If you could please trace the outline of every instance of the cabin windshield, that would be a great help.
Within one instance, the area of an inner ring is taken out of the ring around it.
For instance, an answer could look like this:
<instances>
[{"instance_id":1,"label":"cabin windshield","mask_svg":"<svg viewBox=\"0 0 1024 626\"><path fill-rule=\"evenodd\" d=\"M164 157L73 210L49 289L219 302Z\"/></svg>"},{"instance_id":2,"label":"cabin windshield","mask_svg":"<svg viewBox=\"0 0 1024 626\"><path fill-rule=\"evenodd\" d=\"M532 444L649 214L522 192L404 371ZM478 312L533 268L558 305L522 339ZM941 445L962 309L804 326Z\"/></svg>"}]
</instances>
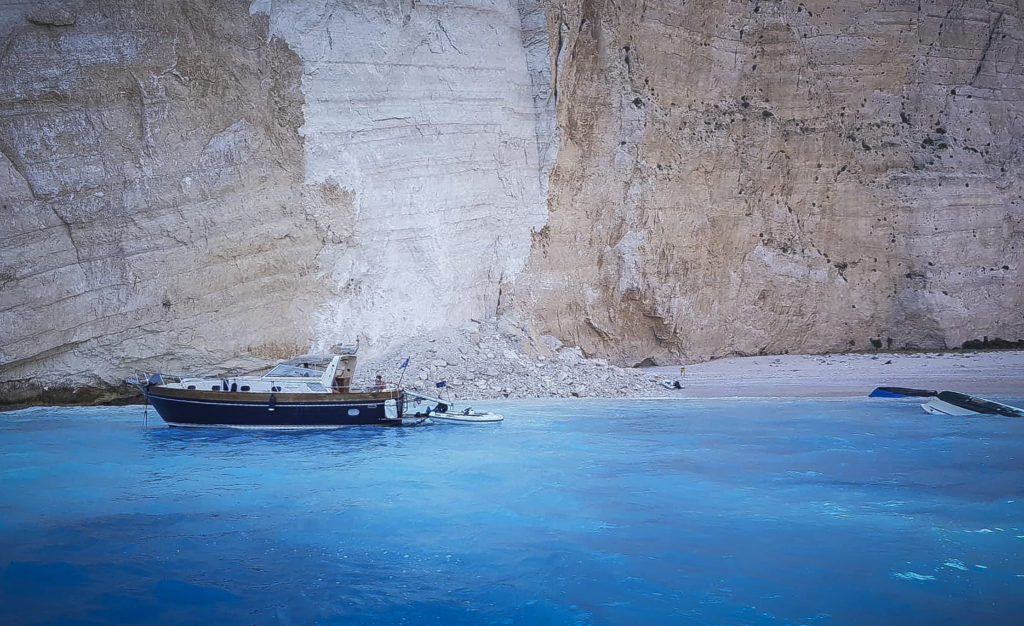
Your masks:
<instances>
[{"instance_id":1,"label":"cabin windshield","mask_svg":"<svg viewBox=\"0 0 1024 626\"><path fill-rule=\"evenodd\" d=\"M313 378L319 378L323 375L323 371L284 364L279 364L269 371L264 377L290 377Z\"/></svg>"}]
</instances>

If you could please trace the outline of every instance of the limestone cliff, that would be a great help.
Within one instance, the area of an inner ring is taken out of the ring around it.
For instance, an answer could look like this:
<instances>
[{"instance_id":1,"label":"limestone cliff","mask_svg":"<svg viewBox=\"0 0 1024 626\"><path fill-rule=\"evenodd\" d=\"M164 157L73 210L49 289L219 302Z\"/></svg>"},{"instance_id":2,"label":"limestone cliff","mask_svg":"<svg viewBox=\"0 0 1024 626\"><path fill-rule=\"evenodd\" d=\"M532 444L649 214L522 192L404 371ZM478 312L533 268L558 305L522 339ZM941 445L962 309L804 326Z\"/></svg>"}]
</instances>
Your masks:
<instances>
[{"instance_id":1,"label":"limestone cliff","mask_svg":"<svg viewBox=\"0 0 1024 626\"><path fill-rule=\"evenodd\" d=\"M543 331L624 364L745 354L866 349L876 346L942 348L981 336L1024 337L1022 154L1024 127L1024 46L1020 3L971 1L636 1L568 0L546 5L561 143L550 179L548 225L535 236L529 265L504 305L530 314Z\"/></svg>"},{"instance_id":2,"label":"limestone cliff","mask_svg":"<svg viewBox=\"0 0 1024 626\"><path fill-rule=\"evenodd\" d=\"M1020 5L972 0L926 2L494 0L288 0L67 1L43 3L0 0L0 401L80 399L114 385L135 366L212 372L255 368L266 360L358 337L370 357L404 341L508 310L532 321L529 337L549 335L620 364L649 363L747 353L954 345L979 337L1024 338L1022 147L1024 99Z\"/></svg>"},{"instance_id":3,"label":"limestone cliff","mask_svg":"<svg viewBox=\"0 0 1024 626\"><path fill-rule=\"evenodd\" d=\"M349 3L275 2L253 8L269 11L272 32L284 38L303 61L305 185L313 196L326 189L345 199L344 212L315 211L331 235L315 260L323 275L325 304L315 315L314 342L322 347L342 338L362 337L364 351L377 352L396 341L495 313L499 290L521 270L530 248L530 234L544 223L532 92L517 7L506 0L433 1L381 1Z\"/></svg>"},{"instance_id":4,"label":"limestone cliff","mask_svg":"<svg viewBox=\"0 0 1024 626\"><path fill-rule=\"evenodd\" d=\"M495 312L499 291L524 264L531 234L544 220L532 91L517 6L507 0L270 2L199 0L154 3L69 1L45 3L0 2L0 345L0 401L82 399L115 385L135 367L209 371L238 370L335 342L361 339L364 353L385 348L390 341Z\"/></svg>"},{"instance_id":5,"label":"limestone cliff","mask_svg":"<svg viewBox=\"0 0 1024 626\"><path fill-rule=\"evenodd\" d=\"M296 131L302 123L301 63L279 38L269 38L267 17L253 16L239 3L80 2L49 5L9 3L0 7L0 199L3 217L0 227L0 373L5 399L18 400L46 391L55 400L83 385L110 387L136 363L164 361L172 368L203 361L226 361L227 353L243 357L305 346L315 301L305 294L316 271L311 260L322 243L298 203L302 188L302 143Z\"/></svg>"}]
</instances>

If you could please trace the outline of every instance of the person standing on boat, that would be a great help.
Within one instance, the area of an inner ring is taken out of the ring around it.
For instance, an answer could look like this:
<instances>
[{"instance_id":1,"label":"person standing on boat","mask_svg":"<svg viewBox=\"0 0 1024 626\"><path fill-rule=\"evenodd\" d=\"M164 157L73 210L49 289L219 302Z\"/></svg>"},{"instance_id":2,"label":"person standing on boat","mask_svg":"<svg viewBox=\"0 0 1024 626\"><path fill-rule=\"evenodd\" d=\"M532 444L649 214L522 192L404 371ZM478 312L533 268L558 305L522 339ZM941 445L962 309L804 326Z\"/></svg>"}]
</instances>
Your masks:
<instances>
[{"instance_id":1,"label":"person standing on boat","mask_svg":"<svg viewBox=\"0 0 1024 626\"><path fill-rule=\"evenodd\" d=\"M382 378L381 374L377 374L374 382L373 389L375 391L381 391L385 389L385 383Z\"/></svg>"}]
</instances>

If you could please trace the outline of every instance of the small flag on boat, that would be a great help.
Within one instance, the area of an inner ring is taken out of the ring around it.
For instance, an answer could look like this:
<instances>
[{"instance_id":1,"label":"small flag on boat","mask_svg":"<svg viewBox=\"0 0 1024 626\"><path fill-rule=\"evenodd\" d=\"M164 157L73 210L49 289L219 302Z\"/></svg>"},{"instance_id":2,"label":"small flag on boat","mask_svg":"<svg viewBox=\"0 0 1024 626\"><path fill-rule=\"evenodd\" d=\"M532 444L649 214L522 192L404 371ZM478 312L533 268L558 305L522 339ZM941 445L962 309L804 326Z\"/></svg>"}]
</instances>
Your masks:
<instances>
[{"instance_id":1,"label":"small flag on boat","mask_svg":"<svg viewBox=\"0 0 1024 626\"><path fill-rule=\"evenodd\" d=\"M409 358L406 358L399 367L399 369L401 369L406 368L409 364Z\"/></svg>"},{"instance_id":2,"label":"small flag on boat","mask_svg":"<svg viewBox=\"0 0 1024 626\"><path fill-rule=\"evenodd\" d=\"M439 388L444 388L446 385L446 381L441 381L436 383L436 387Z\"/></svg>"}]
</instances>

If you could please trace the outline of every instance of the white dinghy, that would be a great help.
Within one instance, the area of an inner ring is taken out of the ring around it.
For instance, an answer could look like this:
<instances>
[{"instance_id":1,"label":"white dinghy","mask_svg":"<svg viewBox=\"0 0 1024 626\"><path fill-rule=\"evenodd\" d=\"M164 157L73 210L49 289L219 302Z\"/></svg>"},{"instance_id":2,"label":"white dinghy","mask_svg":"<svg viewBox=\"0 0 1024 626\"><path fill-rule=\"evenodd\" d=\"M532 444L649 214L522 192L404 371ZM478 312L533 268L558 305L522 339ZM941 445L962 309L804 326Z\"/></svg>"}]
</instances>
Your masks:
<instances>
[{"instance_id":1,"label":"white dinghy","mask_svg":"<svg viewBox=\"0 0 1024 626\"><path fill-rule=\"evenodd\" d=\"M490 423L503 421L503 415L491 412L485 412L475 411L471 406L460 410L450 401L406 391L407 403L417 404L421 402L430 403L434 406L417 411L406 407L406 415L411 418L422 417L429 418L430 422L445 423Z\"/></svg>"}]
</instances>

